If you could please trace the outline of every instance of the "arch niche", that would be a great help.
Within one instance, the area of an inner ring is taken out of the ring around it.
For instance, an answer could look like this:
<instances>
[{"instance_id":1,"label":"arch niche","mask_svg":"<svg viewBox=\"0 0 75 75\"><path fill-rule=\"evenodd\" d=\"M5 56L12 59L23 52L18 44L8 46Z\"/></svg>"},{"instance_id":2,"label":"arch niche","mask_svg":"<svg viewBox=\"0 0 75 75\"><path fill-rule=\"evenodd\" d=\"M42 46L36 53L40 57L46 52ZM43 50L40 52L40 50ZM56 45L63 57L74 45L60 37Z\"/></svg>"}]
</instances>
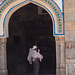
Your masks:
<instances>
[{"instance_id":1,"label":"arch niche","mask_svg":"<svg viewBox=\"0 0 75 75\"><path fill-rule=\"evenodd\" d=\"M6 37L0 41L5 44L6 43L5 39L6 40L5 38L10 37L8 33L9 33L8 29L9 31L8 26L9 20L12 14L18 9L30 3L32 3L41 7L45 9L50 15L52 19L53 23L53 36L54 34L56 41L55 39L56 43L56 75L65 75L65 53L64 52L65 46L64 41L65 43L64 38L65 37L61 35L64 35L64 31L63 33L64 28L62 27L63 23L63 20L62 15L60 9L55 6L54 5L52 1L44 0L27 0L29 1L25 0L27 1L23 0L19 0L15 1L8 6L4 11L1 16L1 24L3 27L3 35L0 36L1 37ZM5 66L4 65L7 63L5 62L4 62L3 66L4 66L4 70L3 68L1 71L1 72L5 74L2 75L7 75L7 67ZM5 59L4 57L5 60L6 61L6 57L4 55ZM6 51L5 45L4 48ZM56 36L59 35L61 36ZM4 61L3 59L2 61Z\"/></svg>"}]
</instances>

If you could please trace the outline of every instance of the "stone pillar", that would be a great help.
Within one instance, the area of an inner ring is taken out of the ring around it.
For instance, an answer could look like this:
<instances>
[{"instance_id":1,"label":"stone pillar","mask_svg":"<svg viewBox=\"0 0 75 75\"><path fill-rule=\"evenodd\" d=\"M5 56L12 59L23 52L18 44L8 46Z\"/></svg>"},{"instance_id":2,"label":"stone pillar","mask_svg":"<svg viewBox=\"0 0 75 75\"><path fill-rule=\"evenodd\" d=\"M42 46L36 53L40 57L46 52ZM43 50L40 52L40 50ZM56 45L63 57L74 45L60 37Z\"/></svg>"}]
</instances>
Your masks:
<instances>
[{"instance_id":1,"label":"stone pillar","mask_svg":"<svg viewBox=\"0 0 75 75\"><path fill-rule=\"evenodd\" d=\"M66 71L65 73L66 68L64 67L66 67L65 62L65 42L64 37L56 37L56 75L66 75Z\"/></svg>"},{"instance_id":2,"label":"stone pillar","mask_svg":"<svg viewBox=\"0 0 75 75\"><path fill-rule=\"evenodd\" d=\"M60 75L66 75L66 65L65 60L66 62L65 53L66 55L65 50L65 41L64 40L60 40ZM60 38L63 39L65 38Z\"/></svg>"},{"instance_id":3,"label":"stone pillar","mask_svg":"<svg viewBox=\"0 0 75 75\"><path fill-rule=\"evenodd\" d=\"M54 38L56 39L56 75L60 75L60 61L59 63L60 59L60 44L58 38L59 37Z\"/></svg>"},{"instance_id":4,"label":"stone pillar","mask_svg":"<svg viewBox=\"0 0 75 75\"><path fill-rule=\"evenodd\" d=\"M6 38L0 38L0 75L7 75L8 74L7 67L7 62L6 57L7 59L6 54Z\"/></svg>"}]
</instances>

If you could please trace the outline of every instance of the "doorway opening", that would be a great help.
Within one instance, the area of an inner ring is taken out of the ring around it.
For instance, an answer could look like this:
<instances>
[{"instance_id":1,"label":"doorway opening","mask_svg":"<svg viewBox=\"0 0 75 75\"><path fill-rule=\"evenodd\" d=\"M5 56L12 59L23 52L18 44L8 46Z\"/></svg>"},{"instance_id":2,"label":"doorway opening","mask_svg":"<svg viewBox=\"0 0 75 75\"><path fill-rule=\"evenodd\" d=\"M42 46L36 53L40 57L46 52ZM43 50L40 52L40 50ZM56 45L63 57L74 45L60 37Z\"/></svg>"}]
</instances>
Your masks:
<instances>
[{"instance_id":1,"label":"doorway opening","mask_svg":"<svg viewBox=\"0 0 75 75\"><path fill-rule=\"evenodd\" d=\"M29 48L36 44L41 51L41 53L44 57L43 61L40 64L40 69L39 74L42 75L52 74L56 75L56 54L55 41L55 37L53 35L53 25L52 20L50 16L47 11L40 7L31 3L29 4L28 4L19 9L15 12L14 12L9 21L9 38L7 40L7 61L8 75L32 75L33 73L33 65L30 65L28 61L27 62L28 51L29 53Z\"/></svg>"}]
</instances>

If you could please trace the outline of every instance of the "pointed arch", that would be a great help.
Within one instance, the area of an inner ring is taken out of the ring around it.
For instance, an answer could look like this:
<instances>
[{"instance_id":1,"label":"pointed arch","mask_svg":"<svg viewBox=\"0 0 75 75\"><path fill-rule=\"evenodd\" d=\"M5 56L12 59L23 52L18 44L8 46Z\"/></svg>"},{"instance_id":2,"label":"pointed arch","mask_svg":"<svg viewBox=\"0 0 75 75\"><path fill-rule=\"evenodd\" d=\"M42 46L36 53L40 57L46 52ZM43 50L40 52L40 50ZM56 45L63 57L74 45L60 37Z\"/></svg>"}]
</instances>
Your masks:
<instances>
[{"instance_id":1,"label":"pointed arch","mask_svg":"<svg viewBox=\"0 0 75 75\"><path fill-rule=\"evenodd\" d=\"M3 28L3 33L4 34L0 35L0 37L8 37L8 26L9 20L11 16L15 11L24 6L30 3L32 3L43 8L48 12L52 19L53 23L53 35L64 35L63 29L64 29L62 25L63 25L63 20L61 12L56 6L54 6L53 2L51 2L47 0L36 0L38 1L34 0L30 0L28 1L22 0L18 1L20 0L16 1L15 1L6 8L3 12L1 16L2 16L1 19L2 17L1 22L2 27L3 26L2 30Z\"/></svg>"}]
</instances>

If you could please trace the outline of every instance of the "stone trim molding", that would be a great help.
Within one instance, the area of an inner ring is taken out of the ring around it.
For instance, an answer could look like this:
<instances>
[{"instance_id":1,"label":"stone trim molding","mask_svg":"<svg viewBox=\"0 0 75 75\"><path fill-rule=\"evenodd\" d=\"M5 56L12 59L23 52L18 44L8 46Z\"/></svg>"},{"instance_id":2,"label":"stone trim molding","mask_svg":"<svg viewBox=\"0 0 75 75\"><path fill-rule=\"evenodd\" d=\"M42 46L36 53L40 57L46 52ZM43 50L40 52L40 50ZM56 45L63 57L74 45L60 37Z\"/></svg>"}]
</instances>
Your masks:
<instances>
[{"instance_id":1,"label":"stone trim molding","mask_svg":"<svg viewBox=\"0 0 75 75\"><path fill-rule=\"evenodd\" d=\"M6 44L7 42L7 38L0 38L0 44Z\"/></svg>"},{"instance_id":2,"label":"stone trim molding","mask_svg":"<svg viewBox=\"0 0 75 75\"><path fill-rule=\"evenodd\" d=\"M55 36L55 40L61 42L59 43L64 43L65 41L65 37L63 36Z\"/></svg>"}]
</instances>

